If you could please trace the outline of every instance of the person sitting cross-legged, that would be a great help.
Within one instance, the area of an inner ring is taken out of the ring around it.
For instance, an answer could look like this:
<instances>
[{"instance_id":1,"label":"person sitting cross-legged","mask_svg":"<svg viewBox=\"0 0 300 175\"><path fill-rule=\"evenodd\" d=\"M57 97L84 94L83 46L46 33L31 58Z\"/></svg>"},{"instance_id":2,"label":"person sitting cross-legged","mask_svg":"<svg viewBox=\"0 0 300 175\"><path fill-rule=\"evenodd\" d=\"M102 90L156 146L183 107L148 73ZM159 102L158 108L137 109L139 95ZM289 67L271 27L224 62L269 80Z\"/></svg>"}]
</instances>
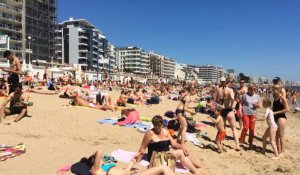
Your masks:
<instances>
[{"instance_id":1,"label":"person sitting cross-legged","mask_svg":"<svg viewBox=\"0 0 300 175\"><path fill-rule=\"evenodd\" d=\"M17 122L27 115L28 98L29 99L28 93L24 92L22 92L22 85L20 82L17 86L16 84L15 92L11 93L8 97L2 104L1 108L0 109L0 123L7 124L9 125L9 123L2 122L2 121L6 116L11 115L18 114L14 121ZM10 101L10 105L9 108L6 108L6 106Z\"/></svg>"}]
</instances>

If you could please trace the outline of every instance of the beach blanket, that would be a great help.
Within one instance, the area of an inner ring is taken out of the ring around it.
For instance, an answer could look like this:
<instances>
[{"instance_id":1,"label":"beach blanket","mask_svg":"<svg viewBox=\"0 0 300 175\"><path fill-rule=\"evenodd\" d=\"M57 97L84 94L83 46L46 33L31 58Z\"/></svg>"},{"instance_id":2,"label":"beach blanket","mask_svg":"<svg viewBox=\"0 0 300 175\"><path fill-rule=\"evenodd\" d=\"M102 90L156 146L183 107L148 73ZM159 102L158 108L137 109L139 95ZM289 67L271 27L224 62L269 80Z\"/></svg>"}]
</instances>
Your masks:
<instances>
[{"instance_id":1,"label":"beach blanket","mask_svg":"<svg viewBox=\"0 0 300 175\"><path fill-rule=\"evenodd\" d=\"M186 140L191 142L192 143L197 146L201 146L201 142L199 140L196 136L196 134L192 133L186 133Z\"/></svg>"},{"instance_id":2,"label":"beach blanket","mask_svg":"<svg viewBox=\"0 0 300 175\"><path fill-rule=\"evenodd\" d=\"M117 120L109 118L104 118L106 119L101 119L97 121L97 123L104 124L113 124L113 126L116 122L117 124Z\"/></svg>"},{"instance_id":3,"label":"beach blanket","mask_svg":"<svg viewBox=\"0 0 300 175\"><path fill-rule=\"evenodd\" d=\"M119 126L123 126L132 128L136 128L139 132L144 133L149 130L153 128L153 124L151 122L147 122L141 121L140 120L133 123L121 125ZM118 121L114 119L108 118L104 118L106 119L101 119L97 121L97 123L104 124L110 124L115 125Z\"/></svg>"},{"instance_id":4,"label":"beach blanket","mask_svg":"<svg viewBox=\"0 0 300 175\"><path fill-rule=\"evenodd\" d=\"M139 113L138 111L131 111L128 115L128 116L125 120L115 123L118 125L122 125L133 124L140 120Z\"/></svg>"},{"instance_id":5,"label":"beach blanket","mask_svg":"<svg viewBox=\"0 0 300 175\"><path fill-rule=\"evenodd\" d=\"M10 145L0 144L0 161L4 161L8 159L8 158L12 158L20 155L26 152L26 149L25 145L21 143L21 144L16 145L14 146Z\"/></svg>"},{"instance_id":6,"label":"beach blanket","mask_svg":"<svg viewBox=\"0 0 300 175\"><path fill-rule=\"evenodd\" d=\"M66 165L62 167L57 170L57 174L61 174L61 175L65 174L71 170L71 165Z\"/></svg>"},{"instance_id":7,"label":"beach blanket","mask_svg":"<svg viewBox=\"0 0 300 175\"><path fill-rule=\"evenodd\" d=\"M111 154L111 156L114 156L118 161L126 163L129 163L130 161L137 153L133 152L126 151L126 150L119 149L114 151ZM189 173L189 170L185 168L179 163L177 163L176 166L175 172L178 173ZM149 165L149 162L145 159L146 157L144 156L143 160L138 164L145 167Z\"/></svg>"}]
</instances>

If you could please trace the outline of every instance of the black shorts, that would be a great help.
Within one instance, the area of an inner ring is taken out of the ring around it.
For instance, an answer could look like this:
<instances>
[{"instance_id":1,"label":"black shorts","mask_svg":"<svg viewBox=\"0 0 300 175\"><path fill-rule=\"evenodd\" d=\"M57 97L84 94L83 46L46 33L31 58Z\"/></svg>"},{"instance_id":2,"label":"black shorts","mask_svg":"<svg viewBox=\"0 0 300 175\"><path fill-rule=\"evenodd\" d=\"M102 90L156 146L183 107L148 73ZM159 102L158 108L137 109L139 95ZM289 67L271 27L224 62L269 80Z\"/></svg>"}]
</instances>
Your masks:
<instances>
[{"instance_id":1,"label":"black shorts","mask_svg":"<svg viewBox=\"0 0 300 175\"><path fill-rule=\"evenodd\" d=\"M231 109L222 109L221 114L222 117L225 118L226 118L228 114L232 111L234 110Z\"/></svg>"},{"instance_id":2,"label":"black shorts","mask_svg":"<svg viewBox=\"0 0 300 175\"><path fill-rule=\"evenodd\" d=\"M10 111L10 115L19 114L21 113L24 108L25 107L18 106L14 106L7 109L11 110Z\"/></svg>"}]
</instances>

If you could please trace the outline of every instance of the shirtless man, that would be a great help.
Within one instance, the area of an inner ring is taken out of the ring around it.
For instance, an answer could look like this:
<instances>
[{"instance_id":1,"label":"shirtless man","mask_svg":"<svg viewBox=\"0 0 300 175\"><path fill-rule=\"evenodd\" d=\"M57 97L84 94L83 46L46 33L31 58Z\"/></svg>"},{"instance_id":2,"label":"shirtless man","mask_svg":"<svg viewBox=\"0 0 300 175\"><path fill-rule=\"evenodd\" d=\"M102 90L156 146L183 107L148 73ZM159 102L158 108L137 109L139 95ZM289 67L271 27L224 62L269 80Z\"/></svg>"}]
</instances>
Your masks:
<instances>
[{"instance_id":1,"label":"shirtless man","mask_svg":"<svg viewBox=\"0 0 300 175\"><path fill-rule=\"evenodd\" d=\"M22 74L21 66L19 58L16 57L11 51L7 50L3 53L3 57L8 59L11 67L9 68L2 68L3 71L9 73L8 82L10 86L9 87L9 94L12 94L10 93L15 92L15 89L17 85L19 82L19 75Z\"/></svg>"},{"instance_id":2,"label":"shirtless man","mask_svg":"<svg viewBox=\"0 0 300 175\"><path fill-rule=\"evenodd\" d=\"M236 151L240 151L239 141L238 140L238 136L237 132L236 125L235 117L233 109L234 105L234 93L232 87L233 80L227 80L226 83L225 83L225 79L223 76L221 79L221 85L222 85L217 91L217 93L216 100L218 104L222 105L223 108L221 112L221 116L223 117L225 129L226 127L226 120L228 121L232 130L236 145Z\"/></svg>"},{"instance_id":3,"label":"shirtless man","mask_svg":"<svg viewBox=\"0 0 300 175\"><path fill-rule=\"evenodd\" d=\"M18 84L17 84L15 88L15 92L11 93L7 99L3 102L1 107L0 110L0 124L3 118L4 119L6 116L11 115L18 114L18 118L17 116L14 121L17 122L27 115L27 106L25 103L27 102L28 102L29 97L27 93L22 92L22 84L20 83ZM6 108L6 106L10 101L10 107L8 108ZM5 123L3 124L8 124L9 126L9 123ZM26 102L24 103L22 102Z\"/></svg>"}]
</instances>

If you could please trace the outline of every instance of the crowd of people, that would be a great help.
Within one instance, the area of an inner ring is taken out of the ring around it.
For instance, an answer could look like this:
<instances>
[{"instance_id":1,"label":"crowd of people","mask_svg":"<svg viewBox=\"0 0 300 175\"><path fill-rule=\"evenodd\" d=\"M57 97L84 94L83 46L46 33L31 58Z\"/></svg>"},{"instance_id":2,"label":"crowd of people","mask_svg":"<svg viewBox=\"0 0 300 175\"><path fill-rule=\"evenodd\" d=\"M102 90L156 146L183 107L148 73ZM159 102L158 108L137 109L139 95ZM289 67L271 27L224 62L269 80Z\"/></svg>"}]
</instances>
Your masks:
<instances>
[{"instance_id":1,"label":"crowd of people","mask_svg":"<svg viewBox=\"0 0 300 175\"><path fill-rule=\"evenodd\" d=\"M241 147L247 147L254 150L257 145L253 144L256 122L266 120L268 127L262 137L262 153L266 153L266 146L269 138L274 154L273 159L279 159L284 157L285 147L285 129L287 121L286 113L290 111L290 105L293 105L293 111L297 111L297 91L285 90L279 77L274 78L272 86L260 86L252 84L247 84L242 78L238 83L233 79L222 77L219 84L212 84L200 85L195 82L159 83L155 84L141 83L128 79L128 81L121 81L109 80L108 77L102 81L92 82L84 80L80 83L75 80L75 76L65 75L57 80L51 77L48 69L46 68L41 80L39 73L30 78L23 74L19 60L11 51L5 51L3 56L9 60L11 67L1 69L8 74L0 81L0 95L6 97L0 109L0 124L10 124L5 121L6 116L15 114L19 115L14 119L15 123L19 121L27 115L27 108L33 104L29 102L29 93L35 93L49 95L54 95L58 94L60 98L65 98L70 99L70 103L65 105L72 105L81 106L103 110L110 110L114 112L119 108L125 108L131 105L141 105L158 104L161 99L167 97L171 100L178 101L178 106L174 110L174 114L170 117L179 124L176 139L174 139L173 134L169 130L164 127L162 116L157 115L152 118L153 129L147 131L144 136L137 154L129 165L124 169L116 167L116 165L105 166L101 158L102 152L99 150L89 158L79 161L85 164L90 168L90 173L95 175L102 174L132 174L131 169L132 163L141 161L146 149L148 149L148 160L150 161L153 152L168 152L173 154L177 160L193 174L202 174L199 170L200 166L198 162L192 157L185 145L186 141L186 134L189 130L189 124L188 120L199 112L206 113L208 117L216 126L217 132L216 139L216 143L219 153L224 154L227 150L222 146L227 134L226 129L227 121L233 134L236 151L241 151ZM174 174L170 168L162 165L157 167L150 168L142 172L134 172L137 174ZM114 102L110 94L111 90L116 90L120 91L120 97ZM258 108L265 107L265 112L264 119L258 116ZM249 133L247 145L245 140L248 130ZM18 78L23 75L22 81ZM27 88L23 89L24 84ZM239 128L241 132L239 135Z\"/></svg>"}]
</instances>

